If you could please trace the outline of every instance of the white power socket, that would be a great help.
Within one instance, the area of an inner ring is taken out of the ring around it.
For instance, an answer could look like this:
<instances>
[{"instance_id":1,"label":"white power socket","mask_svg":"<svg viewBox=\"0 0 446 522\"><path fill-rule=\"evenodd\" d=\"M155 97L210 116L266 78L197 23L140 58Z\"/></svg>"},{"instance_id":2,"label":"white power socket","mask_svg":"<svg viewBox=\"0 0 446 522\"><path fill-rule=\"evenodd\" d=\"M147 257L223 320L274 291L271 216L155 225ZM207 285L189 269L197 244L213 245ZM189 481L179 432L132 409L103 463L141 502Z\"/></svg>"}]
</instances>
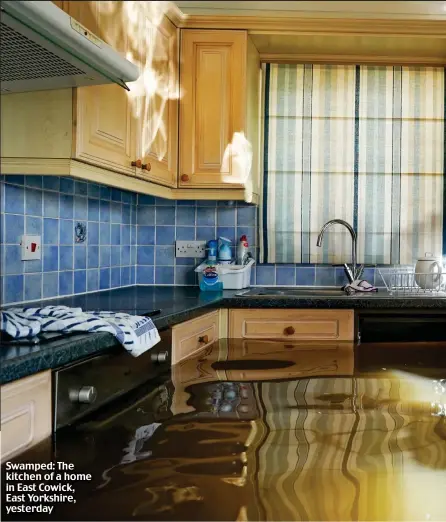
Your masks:
<instances>
[{"instance_id":1,"label":"white power socket","mask_svg":"<svg viewBox=\"0 0 446 522\"><path fill-rule=\"evenodd\" d=\"M205 251L206 247L206 241L176 241L176 257L204 258L206 255Z\"/></svg>"}]
</instances>

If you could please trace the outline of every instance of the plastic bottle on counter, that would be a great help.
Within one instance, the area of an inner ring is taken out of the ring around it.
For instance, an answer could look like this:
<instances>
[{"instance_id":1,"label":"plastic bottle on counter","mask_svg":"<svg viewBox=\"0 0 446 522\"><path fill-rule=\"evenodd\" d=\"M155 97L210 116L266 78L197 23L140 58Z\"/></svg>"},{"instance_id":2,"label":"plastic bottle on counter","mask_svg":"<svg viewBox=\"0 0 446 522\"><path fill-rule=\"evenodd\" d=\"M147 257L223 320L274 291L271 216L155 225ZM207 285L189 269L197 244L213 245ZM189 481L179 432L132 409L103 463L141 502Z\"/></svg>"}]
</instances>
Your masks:
<instances>
[{"instance_id":1,"label":"plastic bottle on counter","mask_svg":"<svg viewBox=\"0 0 446 522\"><path fill-rule=\"evenodd\" d=\"M240 238L237 248L236 259L236 264L239 265L244 265L245 262L248 256L248 249L249 245L248 243L247 236L243 234Z\"/></svg>"}]
</instances>

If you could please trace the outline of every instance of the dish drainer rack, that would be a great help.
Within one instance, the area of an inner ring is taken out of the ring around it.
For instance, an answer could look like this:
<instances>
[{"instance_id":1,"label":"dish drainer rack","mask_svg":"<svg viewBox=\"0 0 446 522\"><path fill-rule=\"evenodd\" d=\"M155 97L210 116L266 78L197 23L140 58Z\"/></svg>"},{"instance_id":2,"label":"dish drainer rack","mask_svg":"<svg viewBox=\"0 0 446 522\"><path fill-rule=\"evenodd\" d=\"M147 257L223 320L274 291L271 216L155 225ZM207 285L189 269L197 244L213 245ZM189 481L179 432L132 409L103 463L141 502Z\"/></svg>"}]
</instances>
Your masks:
<instances>
[{"instance_id":1,"label":"dish drainer rack","mask_svg":"<svg viewBox=\"0 0 446 522\"><path fill-rule=\"evenodd\" d=\"M446 297L446 273L422 273L416 272L414 268L409 267L405 268L397 267L399 268L378 268L378 272L382 279L386 288L390 295L419 296L431 296Z\"/></svg>"}]
</instances>

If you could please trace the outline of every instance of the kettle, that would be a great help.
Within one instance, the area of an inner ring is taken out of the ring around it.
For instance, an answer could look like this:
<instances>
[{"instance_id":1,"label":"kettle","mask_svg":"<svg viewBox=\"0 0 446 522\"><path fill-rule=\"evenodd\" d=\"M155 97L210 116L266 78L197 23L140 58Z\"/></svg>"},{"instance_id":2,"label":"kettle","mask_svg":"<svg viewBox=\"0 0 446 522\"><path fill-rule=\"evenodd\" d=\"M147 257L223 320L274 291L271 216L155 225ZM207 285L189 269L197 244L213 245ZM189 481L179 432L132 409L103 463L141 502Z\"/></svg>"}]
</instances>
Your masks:
<instances>
[{"instance_id":1,"label":"kettle","mask_svg":"<svg viewBox=\"0 0 446 522\"><path fill-rule=\"evenodd\" d=\"M415 269L415 280L418 286L423 289L436 290L440 288L442 276L442 263L440 258L436 258L432 253L426 253L424 258L418 258Z\"/></svg>"},{"instance_id":2,"label":"kettle","mask_svg":"<svg viewBox=\"0 0 446 522\"><path fill-rule=\"evenodd\" d=\"M232 259L231 242L232 241L224 237L219 237L218 242L219 245L218 250L218 262L222 264L227 264L231 263Z\"/></svg>"}]
</instances>

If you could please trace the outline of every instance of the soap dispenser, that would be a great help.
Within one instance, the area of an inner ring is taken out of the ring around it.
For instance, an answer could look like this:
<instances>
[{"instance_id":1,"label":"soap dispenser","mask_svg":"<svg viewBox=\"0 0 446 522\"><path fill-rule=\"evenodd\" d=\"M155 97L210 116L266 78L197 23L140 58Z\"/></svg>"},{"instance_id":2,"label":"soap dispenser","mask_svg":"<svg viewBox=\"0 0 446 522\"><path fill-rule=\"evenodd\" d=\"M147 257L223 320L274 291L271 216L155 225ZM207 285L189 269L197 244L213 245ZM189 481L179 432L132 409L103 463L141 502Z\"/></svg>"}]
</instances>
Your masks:
<instances>
[{"instance_id":1,"label":"soap dispenser","mask_svg":"<svg viewBox=\"0 0 446 522\"><path fill-rule=\"evenodd\" d=\"M220 237L218 241L219 242L218 255L218 262L221 264L227 264L231 263L232 257L231 246L231 241L228 239L224 237Z\"/></svg>"}]
</instances>

